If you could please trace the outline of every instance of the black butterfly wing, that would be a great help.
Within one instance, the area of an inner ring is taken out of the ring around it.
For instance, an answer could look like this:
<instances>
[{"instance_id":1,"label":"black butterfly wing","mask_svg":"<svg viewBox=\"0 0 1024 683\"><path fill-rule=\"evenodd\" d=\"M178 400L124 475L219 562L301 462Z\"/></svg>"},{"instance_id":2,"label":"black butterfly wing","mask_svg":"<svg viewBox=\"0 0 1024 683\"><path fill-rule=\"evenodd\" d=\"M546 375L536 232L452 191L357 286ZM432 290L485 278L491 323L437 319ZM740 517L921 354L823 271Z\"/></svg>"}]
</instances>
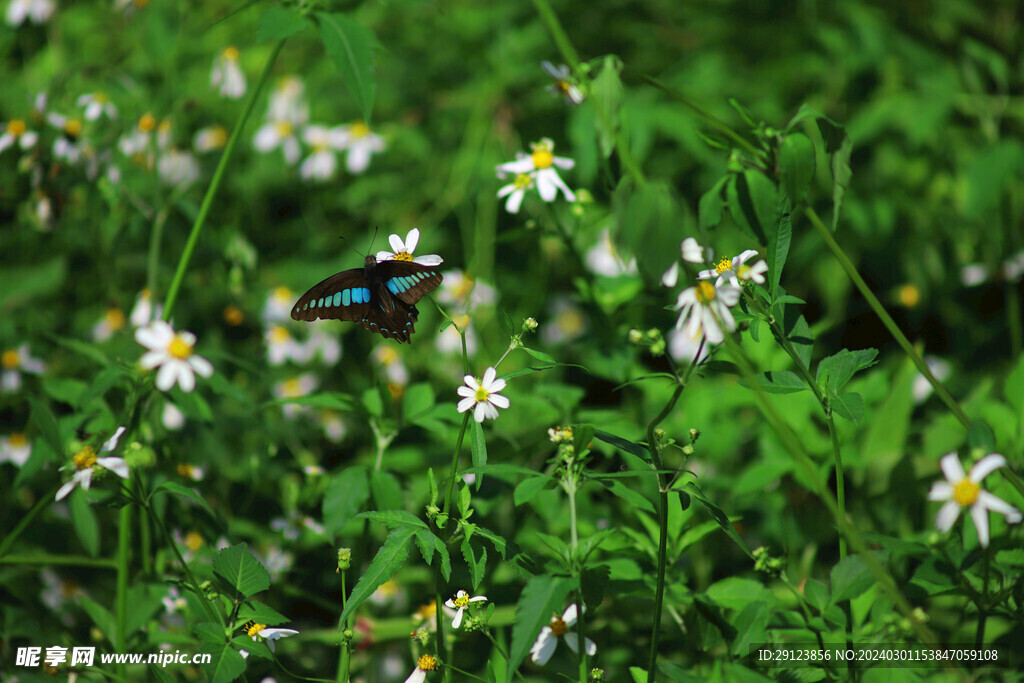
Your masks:
<instances>
[{"instance_id":1,"label":"black butterfly wing","mask_svg":"<svg viewBox=\"0 0 1024 683\"><path fill-rule=\"evenodd\" d=\"M294 320L311 321L318 319L336 319L346 321L360 321L368 317L372 309L372 289L365 276L363 268L354 268L333 275L313 287L302 296L292 309L291 316Z\"/></svg>"},{"instance_id":2,"label":"black butterfly wing","mask_svg":"<svg viewBox=\"0 0 1024 683\"><path fill-rule=\"evenodd\" d=\"M401 343L409 342L414 329L414 325L418 318L418 311L414 305L407 304L390 294L388 288L383 283L379 283L377 292L375 292L367 315L357 321L363 327L371 332L380 334L387 339L394 339Z\"/></svg>"},{"instance_id":3,"label":"black butterfly wing","mask_svg":"<svg viewBox=\"0 0 1024 683\"><path fill-rule=\"evenodd\" d=\"M391 260L378 263L376 269L381 281L384 285L384 291L405 304L414 304L421 299L424 295L438 287L443 278L440 272L435 267L427 266L408 261L401 261Z\"/></svg>"}]
</instances>

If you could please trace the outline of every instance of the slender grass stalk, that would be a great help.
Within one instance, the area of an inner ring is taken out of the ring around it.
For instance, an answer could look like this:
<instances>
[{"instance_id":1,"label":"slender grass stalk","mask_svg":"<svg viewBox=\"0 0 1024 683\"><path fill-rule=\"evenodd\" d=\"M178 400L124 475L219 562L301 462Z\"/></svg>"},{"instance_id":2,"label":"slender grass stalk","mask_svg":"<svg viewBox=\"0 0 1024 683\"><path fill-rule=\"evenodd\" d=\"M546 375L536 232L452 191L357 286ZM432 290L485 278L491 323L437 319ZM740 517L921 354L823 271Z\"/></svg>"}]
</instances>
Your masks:
<instances>
[{"instance_id":1,"label":"slender grass stalk","mask_svg":"<svg viewBox=\"0 0 1024 683\"><path fill-rule=\"evenodd\" d=\"M4 556L37 515L54 502L56 493L60 486L54 486L49 491L39 498L30 510L22 517L11 531L0 542L0 559Z\"/></svg>"},{"instance_id":2,"label":"slender grass stalk","mask_svg":"<svg viewBox=\"0 0 1024 683\"><path fill-rule=\"evenodd\" d=\"M664 600L667 563L668 509L668 486L664 472L664 467L655 431L657 427L673 410L685 386L679 383L675 388L672 396L664 408L647 427L647 435L648 447L657 475L659 487L659 504L658 515L659 537L657 579L648 668L648 683L654 683L657 678L657 663L661 621Z\"/></svg>"},{"instance_id":3,"label":"slender grass stalk","mask_svg":"<svg viewBox=\"0 0 1024 683\"><path fill-rule=\"evenodd\" d=\"M855 267L832 236L831 232L824 224L812 207L804 206L804 213L848 276L857 288L886 328L922 374L930 383L939 397L954 414L966 429L970 428L971 420L944 386L933 374L923 359L905 336L857 271Z\"/></svg>"},{"instance_id":4,"label":"slender grass stalk","mask_svg":"<svg viewBox=\"0 0 1024 683\"><path fill-rule=\"evenodd\" d=\"M178 549L177 545L161 519L146 501L142 501L140 504L150 517L158 526L168 547L173 551L188 581L196 595L207 616L212 623L224 623L223 615L218 611L213 610L194 575Z\"/></svg>"},{"instance_id":5,"label":"slender grass stalk","mask_svg":"<svg viewBox=\"0 0 1024 683\"><path fill-rule=\"evenodd\" d=\"M129 504L122 507L119 516L119 536L118 559L116 591L116 612L117 616L116 635L119 650L126 652L127 595L130 554L132 511L134 505ZM118 666L119 675L123 680L127 680L126 675L127 664L122 662Z\"/></svg>"},{"instance_id":6,"label":"slender grass stalk","mask_svg":"<svg viewBox=\"0 0 1024 683\"><path fill-rule=\"evenodd\" d=\"M265 85L274 64L284 44L285 38L276 43L264 66L255 86L248 96L242 114L236 122L221 156L198 212L168 291L164 306L163 319L169 320L182 282L202 229L205 223L237 142Z\"/></svg>"},{"instance_id":7,"label":"slender grass stalk","mask_svg":"<svg viewBox=\"0 0 1024 683\"><path fill-rule=\"evenodd\" d=\"M345 683L349 680L350 654L349 641L345 638L344 633L347 628L345 621L339 620L339 629L342 633L339 655L339 660L337 674L337 683ZM341 571L342 591L342 608L344 612L347 601L346 578L346 571Z\"/></svg>"},{"instance_id":8,"label":"slender grass stalk","mask_svg":"<svg viewBox=\"0 0 1024 683\"><path fill-rule=\"evenodd\" d=\"M7 555L0 559L0 565L28 565L82 567L100 569L117 569L117 558L93 558L88 556L72 555L53 555L39 553L41 554L13 555Z\"/></svg>"},{"instance_id":9,"label":"slender grass stalk","mask_svg":"<svg viewBox=\"0 0 1024 683\"><path fill-rule=\"evenodd\" d=\"M567 493L569 501L570 519L571 569L574 575L578 576L580 584L577 602L577 618L576 625L579 648L579 683L587 683L587 659L585 633L585 619L584 615L585 605L583 597L583 576L578 557L579 540L578 535L578 523L576 497L579 486L577 465L575 463L567 467L567 475L563 485Z\"/></svg>"}]
</instances>

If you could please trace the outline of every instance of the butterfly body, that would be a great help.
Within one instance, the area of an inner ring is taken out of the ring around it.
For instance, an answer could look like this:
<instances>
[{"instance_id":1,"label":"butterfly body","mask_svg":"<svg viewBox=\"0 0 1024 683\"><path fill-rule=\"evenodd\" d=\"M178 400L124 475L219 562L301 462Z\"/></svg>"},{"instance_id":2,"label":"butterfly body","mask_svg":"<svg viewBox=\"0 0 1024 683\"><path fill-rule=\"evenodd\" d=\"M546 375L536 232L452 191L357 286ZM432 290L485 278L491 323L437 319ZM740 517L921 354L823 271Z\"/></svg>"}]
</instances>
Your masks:
<instances>
[{"instance_id":1,"label":"butterfly body","mask_svg":"<svg viewBox=\"0 0 1024 683\"><path fill-rule=\"evenodd\" d=\"M313 287L297 301L290 315L295 320L335 319L356 322L367 330L401 342L409 342L419 315L415 304L422 296L436 288L442 282L442 277L435 267L427 266L404 260L389 260L378 262L373 255L367 255L363 268L354 268L335 274Z\"/></svg>"}]
</instances>

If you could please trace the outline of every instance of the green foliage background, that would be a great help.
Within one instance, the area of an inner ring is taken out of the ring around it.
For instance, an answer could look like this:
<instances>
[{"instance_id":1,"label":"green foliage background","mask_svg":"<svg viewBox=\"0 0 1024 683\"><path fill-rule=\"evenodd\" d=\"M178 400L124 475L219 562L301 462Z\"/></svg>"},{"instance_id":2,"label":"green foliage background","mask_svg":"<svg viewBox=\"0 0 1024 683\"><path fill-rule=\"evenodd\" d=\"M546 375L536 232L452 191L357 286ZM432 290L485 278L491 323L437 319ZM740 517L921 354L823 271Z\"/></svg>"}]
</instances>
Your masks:
<instances>
[{"instance_id":1,"label":"green foliage background","mask_svg":"<svg viewBox=\"0 0 1024 683\"><path fill-rule=\"evenodd\" d=\"M668 369L665 360L628 343L629 329L672 328L675 293L656 283L684 237L695 236L723 256L768 247L725 212L719 222L701 219L701 197L740 162L732 142L671 93L681 94L753 141L758 123L780 132L805 104L843 125L853 145L835 238L916 348L950 363L947 385L969 416L991 428L969 444L1001 452L1018 472L1024 453L1021 281L999 273L1024 247L1021 12L1016 2L555 2L554 10L594 81L591 100L577 108L548 93L540 61L566 62L531 2L391 2L318 4L373 32L375 92L370 123L388 142L365 173L309 184L276 153L260 154L251 145L268 100L265 90L240 137L172 312L175 328L194 331L217 373L191 394L169 393L188 420L180 433L162 426L163 395L149 393L136 365L141 349L126 328L104 343L90 341L90 330L111 306L128 312L144 286L164 299L219 155L201 155L199 182L174 190L118 152L116 142L146 112L172 120L175 145L184 149L204 125L234 126L246 102L221 99L209 83L212 61L228 44L238 47L251 92L281 24L270 3L154 1L122 11L105 2L65 2L47 25L0 29L0 121L30 118L32 98L44 90L50 110L70 114L82 93L104 91L118 107L119 118L85 124L97 150L110 150L123 176L118 184L60 164L44 149L0 153L0 347L29 346L48 368L0 398L4 432L26 432L34 453L23 469L0 463L4 536L59 484L58 468L92 435L101 442L130 415L148 487L168 482L197 489L201 505L184 495L154 496L154 511L175 531L200 535L191 570L212 581L218 543L246 543L263 558L286 551L293 562L260 597L302 634L278 649L291 671L333 678L342 590L333 559L337 545L353 548L352 586L385 541L386 528L355 513L400 509L421 517L429 501L428 468L443 481L460 430L455 391L464 373L462 358L434 346L443 318L425 298L412 345L398 349L412 379L398 392L370 357L381 340L348 323L322 324L344 347L337 365L268 366L261 312L274 287L300 292L382 247L387 234L421 229L421 251L496 288L497 302L473 310L471 330L480 339L468 371L479 377L509 344L504 319L537 318L542 334L524 342L564 365L509 379L510 408L484 427L487 462L552 473L549 426L591 423L636 445L673 391L669 382L632 380ZM830 607L840 603L836 525L734 371L715 365L691 381L661 428L683 446L692 427L702 433L693 456L669 447L665 466L689 469L712 509L724 510L747 549L728 537L701 504L669 507L670 568L660 652L671 680L776 676L743 667L744 646L802 628L793 594L756 572L745 550L763 546L786 560L793 585L831 585ZM811 326L815 362L844 349L879 348L878 365L849 384L864 399L863 421L838 420L850 517L945 642L974 642L977 614L964 598L980 571L975 532L968 521L940 553L929 544L936 505L924 502L942 455L965 446L965 429L937 398L914 402L915 370L801 213L794 208L792 245L780 282ZM183 577L152 521L132 549L129 641L112 643L119 506L109 479L66 509L49 508L0 556L0 669L20 644L94 643L119 650L199 649L201 612L193 595L181 623L164 615L160 599ZM593 557L602 593L591 604L587 626L612 681L646 665L655 570L657 485L643 459L599 439L591 443L593 474L637 473L588 485L578 499L581 537L615 528ZM476 577L455 546L445 596L473 584L497 607L492 622L506 646L529 577L562 574L541 534L568 538L565 495L553 485L523 493L521 472L496 469L472 489L473 520L508 542L473 541L487 559ZM416 662L406 641L412 610L435 596L433 572L410 544L395 603L363 607L377 641L352 659L365 681L402 680ZM359 120L367 112L324 48L311 16L284 44L267 87L283 74L302 75L313 121L331 125ZM545 136L577 165L562 178L594 199L577 207L528 203L518 216L506 213L493 168ZM987 640L1020 650L1020 530L991 515L1007 602L988 617ZM829 431L811 393L769 395L826 478L831 470ZM869 582L851 591L853 621L869 643L891 637L893 604ZM797 125L813 144L816 167L805 201L827 221L833 210L833 176L818 127ZM579 261L607 229L624 259L637 256L640 274L597 276ZM291 420L274 397L274 384L311 370L319 382L311 411ZM741 344L760 372L790 369L791 361L763 326ZM475 633L459 636L457 666L499 681L488 640ZM41 605L41 566L75 581L88 596L53 611ZM570 301L586 325L581 335L553 342L543 328L560 324L555 301ZM632 186L602 116L608 116L654 189ZM552 670L575 675L565 655L547 669L524 664L526 680L556 680ZM501 374L550 364L517 350L501 366ZM345 422L346 437L334 444L319 425L324 409ZM985 487L1020 508L1022 494L996 473ZM990 276L970 287L960 277L968 264L981 264ZM245 676L285 675L254 655ZM53 221L44 226L34 213L42 196L52 203ZM205 469L203 481L191 483L177 472L186 463ZM284 518L301 533L288 539L271 523ZM44 174L37 188L27 161L33 154ZM243 312L241 325L224 319L228 306ZM323 534L301 525L307 515L325 526Z\"/></svg>"}]
</instances>

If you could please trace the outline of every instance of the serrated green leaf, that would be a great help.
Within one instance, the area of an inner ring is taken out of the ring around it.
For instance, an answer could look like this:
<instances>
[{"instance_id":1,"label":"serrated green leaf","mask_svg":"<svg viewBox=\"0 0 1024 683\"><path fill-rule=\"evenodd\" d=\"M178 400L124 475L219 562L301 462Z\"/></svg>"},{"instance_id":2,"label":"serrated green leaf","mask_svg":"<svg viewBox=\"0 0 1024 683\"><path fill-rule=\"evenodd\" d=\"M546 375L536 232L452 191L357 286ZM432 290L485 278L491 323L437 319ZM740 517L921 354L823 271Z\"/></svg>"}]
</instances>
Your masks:
<instances>
[{"instance_id":1,"label":"serrated green leaf","mask_svg":"<svg viewBox=\"0 0 1024 683\"><path fill-rule=\"evenodd\" d=\"M268 572L249 550L246 543L241 543L221 550L214 562L213 571L240 595L247 597L270 588L270 577Z\"/></svg>"},{"instance_id":2,"label":"serrated green leaf","mask_svg":"<svg viewBox=\"0 0 1024 683\"><path fill-rule=\"evenodd\" d=\"M152 495L165 491L188 499L197 504L201 507L214 518L218 518L203 497L195 489L191 489L175 482L164 482L155 488Z\"/></svg>"},{"instance_id":3,"label":"serrated green leaf","mask_svg":"<svg viewBox=\"0 0 1024 683\"><path fill-rule=\"evenodd\" d=\"M540 575L531 578L523 590L517 603L509 656L509 664L506 678L511 680L542 628L548 624L553 613L561 614L565 607L564 602L569 593L577 587L577 580L573 578Z\"/></svg>"},{"instance_id":4,"label":"serrated green leaf","mask_svg":"<svg viewBox=\"0 0 1024 683\"><path fill-rule=\"evenodd\" d=\"M865 412L865 408L861 395L855 392L849 392L829 398L829 404L835 414L855 424L859 423L864 418Z\"/></svg>"},{"instance_id":5,"label":"serrated green leaf","mask_svg":"<svg viewBox=\"0 0 1024 683\"><path fill-rule=\"evenodd\" d=\"M852 378L854 374L875 364L878 353L877 349L869 348L855 351L842 349L837 353L821 360L817 368L816 381L823 389L827 388L831 393L837 393Z\"/></svg>"},{"instance_id":6,"label":"serrated green leaf","mask_svg":"<svg viewBox=\"0 0 1024 683\"><path fill-rule=\"evenodd\" d=\"M799 375L791 371L773 371L756 374L753 378L755 386L765 393L778 394L786 394L809 390L808 386ZM748 387L752 385L744 378L739 381L740 386Z\"/></svg>"},{"instance_id":7,"label":"serrated green leaf","mask_svg":"<svg viewBox=\"0 0 1024 683\"><path fill-rule=\"evenodd\" d=\"M469 569L472 585L472 589L475 593L478 590L483 578L486 567L486 548L480 547L480 557L476 556L473 550L471 540L468 536L463 539L461 546L461 551Z\"/></svg>"},{"instance_id":8,"label":"serrated green leaf","mask_svg":"<svg viewBox=\"0 0 1024 683\"><path fill-rule=\"evenodd\" d=\"M256 35L257 41L271 41L284 39L301 31L307 26L306 19L298 12L288 7L276 6L267 9L260 18Z\"/></svg>"},{"instance_id":9,"label":"serrated green leaf","mask_svg":"<svg viewBox=\"0 0 1024 683\"><path fill-rule=\"evenodd\" d=\"M693 482L687 482L682 488L690 495L700 503L716 522L719 526L747 555L752 557L751 553L743 540L735 529L725 513L717 506L711 502Z\"/></svg>"},{"instance_id":10,"label":"serrated green leaf","mask_svg":"<svg viewBox=\"0 0 1024 683\"><path fill-rule=\"evenodd\" d=\"M873 585L876 580L864 561L859 555L850 555L840 561L832 570L830 576L833 603L837 604L855 598L860 595Z\"/></svg>"},{"instance_id":11,"label":"serrated green leaf","mask_svg":"<svg viewBox=\"0 0 1024 683\"><path fill-rule=\"evenodd\" d=\"M781 301L777 297L781 276L787 260L792 237L792 225L789 201L783 201L780 206L775 227L770 233L766 257L768 268L768 278L769 290L772 301L777 304Z\"/></svg>"},{"instance_id":12,"label":"serrated green leaf","mask_svg":"<svg viewBox=\"0 0 1024 683\"><path fill-rule=\"evenodd\" d=\"M392 530L365 572L360 578L349 597L340 619L342 623L346 623L349 616L383 584L392 578L405 562L408 556L408 542L416 533L416 529L405 526Z\"/></svg>"},{"instance_id":13,"label":"serrated green leaf","mask_svg":"<svg viewBox=\"0 0 1024 683\"><path fill-rule=\"evenodd\" d=\"M474 420L471 423L471 443L472 463L474 468L482 468L486 466L487 462L487 446L483 431L482 424ZM476 475L474 483L478 492L484 478L482 473Z\"/></svg>"},{"instance_id":14,"label":"serrated green leaf","mask_svg":"<svg viewBox=\"0 0 1024 683\"><path fill-rule=\"evenodd\" d=\"M210 646L205 647L199 652L211 654L210 662L203 665L204 670L212 683L228 683L242 675L246 668L245 661L241 654L230 645L226 644L214 647ZM256 648L249 648L250 654L256 654Z\"/></svg>"},{"instance_id":15,"label":"serrated green leaf","mask_svg":"<svg viewBox=\"0 0 1024 683\"><path fill-rule=\"evenodd\" d=\"M370 511L361 513L355 516L356 519L366 519L383 524L390 529L405 527L420 528L427 529L427 525L420 519L414 515L404 510L399 510L394 509L383 511Z\"/></svg>"},{"instance_id":16,"label":"serrated green leaf","mask_svg":"<svg viewBox=\"0 0 1024 683\"><path fill-rule=\"evenodd\" d=\"M370 487L375 505L379 510L397 510L404 509L404 499L401 487L397 479L391 474L382 470L371 470L370 475Z\"/></svg>"},{"instance_id":17,"label":"serrated green leaf","mask_svg":"<svg viewBox=\"0 0 1024 683\"><path fill-rule=\"evenodd\" d=\"M374 61L373 52L376 40L372 32L364 26L342 14L318 12L316 14L320 22L321 36L326 52L343 76L350 92L359 105L364 121L368 124L371 120L372 109L375 92L375 80L373 74Z\"/></svg>"}]
</instances>

